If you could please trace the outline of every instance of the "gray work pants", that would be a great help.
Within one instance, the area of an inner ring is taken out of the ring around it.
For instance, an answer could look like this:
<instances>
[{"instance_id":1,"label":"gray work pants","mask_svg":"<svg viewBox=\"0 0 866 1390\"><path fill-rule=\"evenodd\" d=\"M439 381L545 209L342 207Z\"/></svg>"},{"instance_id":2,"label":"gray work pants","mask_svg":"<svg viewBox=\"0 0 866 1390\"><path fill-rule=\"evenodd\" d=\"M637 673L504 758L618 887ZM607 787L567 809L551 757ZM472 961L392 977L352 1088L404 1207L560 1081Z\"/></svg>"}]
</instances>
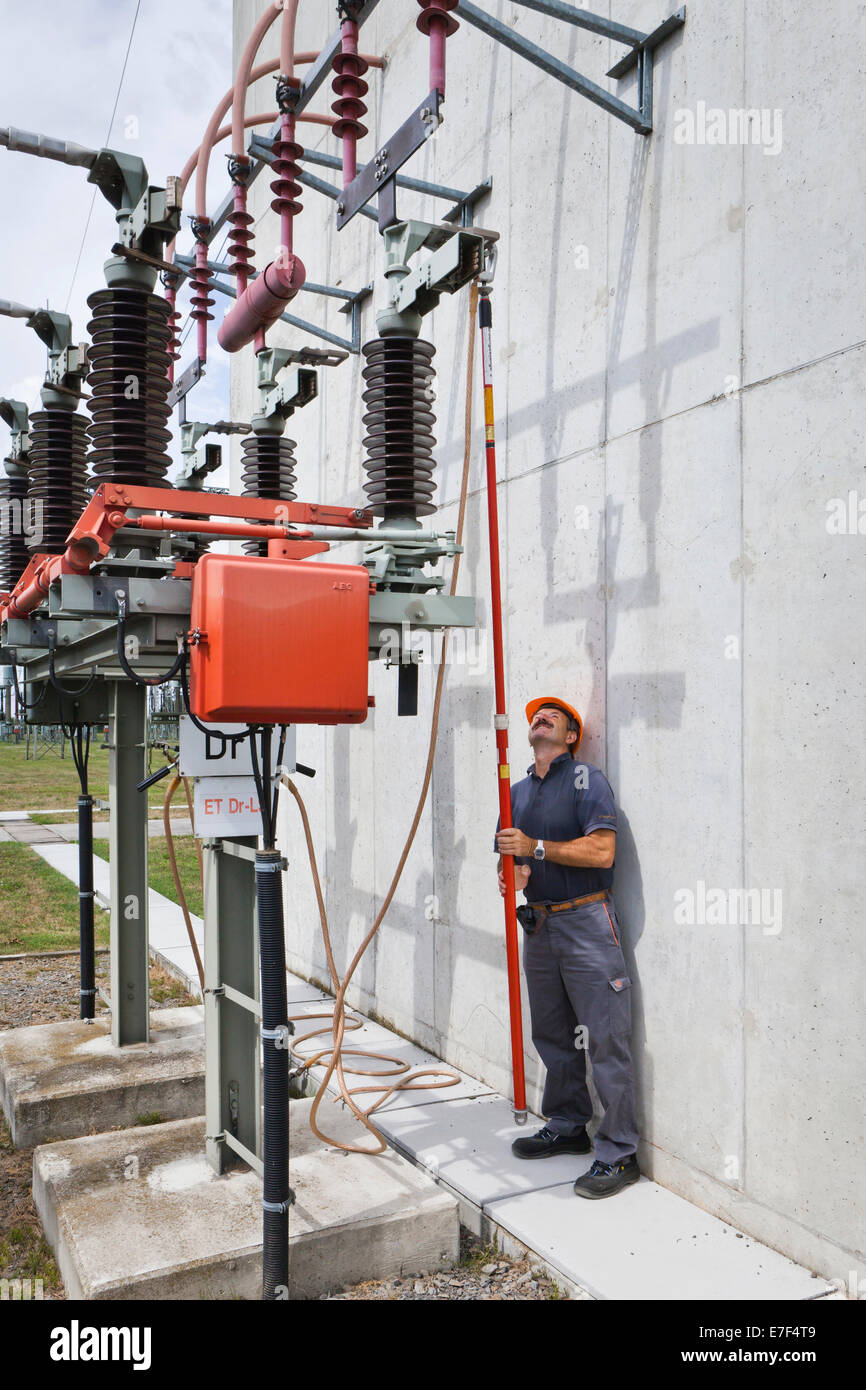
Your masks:
<instances>
[{"instance_id":1,"label":"gray work pants","mask_svg":"<svg viewBox=\"0 0 866 1390\"><path fill-rule=\"evenodd\" d=\"M633 1069L631 1054L631 984L620 946L620 932L613 903L609 897L606 902L589 903L566 912L547 915L537 933L525 935L523 959L531 1011L532 1041L547 1070L542 1110L551 1131L570 1136L592 1118L592 1104L586 1082L586 1050L591 1060L593 1080L603 1111L594 1143L596 1158L610 1164L637 1151Z\"/></svg>"}]
</instances>

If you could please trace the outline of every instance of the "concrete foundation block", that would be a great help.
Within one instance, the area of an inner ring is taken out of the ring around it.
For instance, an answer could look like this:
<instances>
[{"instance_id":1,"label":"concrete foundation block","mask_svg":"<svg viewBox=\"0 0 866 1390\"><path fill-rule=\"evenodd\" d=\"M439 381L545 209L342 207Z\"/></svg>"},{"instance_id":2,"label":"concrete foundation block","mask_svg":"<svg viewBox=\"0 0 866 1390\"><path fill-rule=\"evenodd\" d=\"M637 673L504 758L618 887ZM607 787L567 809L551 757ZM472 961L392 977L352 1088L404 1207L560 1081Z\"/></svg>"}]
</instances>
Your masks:
<instances>
[{"instance_id":1,"label":"concrete foundation block","mask_svg":"<svg viewBox=\"0 0 866 1390\"><path fill-rule=\"evenodd\" d=\"M70 1140L36 1148L33 1160L33 1196L71 1299L258 1299L261 1291L261 1185L257 1175L242 1165L218 1177L204 1160L204 1119L198 1118ZM290 1112L291 1183L297 1199L290 1212L290 1299L314 1299L347 1283L432 1271L455 1263L459 1248L458 1204L423 1173L392 1151L376 1156L349 1154L322 1144L308 1128L310 1101L295 1101ZM369 1136L351 1116L340 1112L327 1116L327 1131L335 1138L364 1143Z\"/></svg>"},{"instance_id":2,"label":"concrete foundation block","mask_svg":"<svg viewBox=\"0 0 866 1390\"><path fill-rule=\"evenodd\" d=\"M72 1138L135 1124L139 1117L157 1114L168 1121L202 1113L204 1106L204 1037L202 1008L194 1006L154 1011L151 1015L151 1042L118 1048L112 1045L108 1015L89 1023L77 1020L20 1028L0 1033L0 1100L16 1147L28 1147L56 1139Z\"/></svg>"}]
</instances>

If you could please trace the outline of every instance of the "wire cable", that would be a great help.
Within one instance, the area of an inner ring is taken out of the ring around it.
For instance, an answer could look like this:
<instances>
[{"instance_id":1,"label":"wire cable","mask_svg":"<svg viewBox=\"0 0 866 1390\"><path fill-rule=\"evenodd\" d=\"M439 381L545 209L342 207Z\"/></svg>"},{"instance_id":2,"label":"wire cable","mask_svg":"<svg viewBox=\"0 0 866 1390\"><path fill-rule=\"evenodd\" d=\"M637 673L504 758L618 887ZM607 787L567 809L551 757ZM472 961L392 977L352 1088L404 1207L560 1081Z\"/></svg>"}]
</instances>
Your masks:
<instances>
[{"instance_id":1,"label":"wire cable","mask_svg":"<svg viewBox=\"0 0 866 1390\"><path fill-rule=\"evenodd\" d=\"M186 779L175 774L167 787L163 805L163 824L169 861L175 885L196 967L203 998L205 987L204 969L177 863L170 813L171 802L178 788L184 783L189 805L189 789ZM199 851L199 861L201 869L200 847Z\"/></svg>"},{"instance_id":2,"label":"wire cable","mask_svg":"<svg viewBox=\"0 0 866 1390\"><path fill-rule=\"evenodd\" d=\"M186 657L185 638L181 633L178 638L178 655L169 670L157 677L145 677L138 674L132 669L126 657L125 646L126 598L118 595L117 602L117 635L116 650L119 663L126 676L138 685L152 687L163 685L175 678L184 665Z\"/></svg>"},{"instance_id":3,"label":"wire cable","mask_svg":"<svg viewBox=\"0 0 866 1390\"><path fill-rule=\"evenodd\" d=\"M117 110L128 61L141 5L141 0L137 0L136 8L133 18L129 38L115 97L104 145L108 146ZM80 265L91 221L97 194L99 190L95 186L88 212L64 308L64 312L67 312Z\"/></svg>"},{"instance_id":4,"label":"wire cable","mask_svg":"<svg viewBox=\"0 0 866 1390\"><path fill-rule=\"evenodd\" d=\"M49 681L45 679L41 692L35 701L29 702L22 695L18 685L17 672L17 667L13 664L12 668L13 676L13 684L16 696L16 700L19 710L28 711L37 708L43 701L49 687ZM26 691L26 678L24 683Z\"/></svg>"},{"instance_id":5,"label":"wire cable","mask_svg":"<svg viewBox=\"0 0 866 1390\"><path fill-rule=\"evenodd\" d=\"M49 681L60 697L65 696L71 698L79 697L91 689L97 678L97 669L95 665L92 669L90 677L83 686L75 690L68 689L61 684L55 673L55 649L53 641L49 646L48 653Z\"/></svg>"},{"instance_id":6,"label":"wire cable","mask_svg":"<svg viewBox=\"0 0 866 1390\"><path fill-rule=\"evenodd\" d=\"M398 1089L415 1089L411 1082L422 1075L449 1075L433 1068L403 1078L388 1088L372 1086L355 1088L355 1092L385 1089L385 1094L365 1111L356 1105L345 1082L342 1060L344 1031L361 1025L346 1019L345 995L356 969L383 922L397 889L421 820L431 782L438 732L450 629L445 628L437 674L427 758L421 789L408 835L383 903L370 928L357 949L342 979L338 977L332 955L325 908L307 816L300 794L285 774L281 779L295 797L301 811L330 972L335 991L331 1028L333 1044L313 1058L303 1058L298 1070L302 1072L328 1055L328 1060L310 1112L310 1126L316 1136L328 1144L350 1152L381 1153L387 1148L386 1139L368 1117ZM341 1097L377 1142L377 1149L365 1148L327 1137L317 1126L318 1112L330 1080L336 1071ZM464 454L455 542L460 547L464 530L471 458L472 408L478 282L473 280L470 290L466 388L464 416ZM453 560L449 592L455 594L459 575L461 555L458 551ZM431 1084L434 1088L458 1083L459 1077ZM294 1047L315 1034L310 1033L298 1036ZM383 1054L364 1053L359 1055L382 1058Z\"/></svg>"},{"instance_id":7,"label":"wire cable","mask_svg":"<svg viewBox=\"0 0 866 1390\"><path fill-rule=\"evenodd\" d=\"M191 709L186 663L182 661L179 671L179 679L184 706L187 714L193 724L198 730L206 735L220 739L231 744L232 750L238 744L246 740L250 735L249 727L240 733L223 731L203 723L196 716ZM185 655L188 651L188 647L185 642Z\"/></svg>"}]
</instances>

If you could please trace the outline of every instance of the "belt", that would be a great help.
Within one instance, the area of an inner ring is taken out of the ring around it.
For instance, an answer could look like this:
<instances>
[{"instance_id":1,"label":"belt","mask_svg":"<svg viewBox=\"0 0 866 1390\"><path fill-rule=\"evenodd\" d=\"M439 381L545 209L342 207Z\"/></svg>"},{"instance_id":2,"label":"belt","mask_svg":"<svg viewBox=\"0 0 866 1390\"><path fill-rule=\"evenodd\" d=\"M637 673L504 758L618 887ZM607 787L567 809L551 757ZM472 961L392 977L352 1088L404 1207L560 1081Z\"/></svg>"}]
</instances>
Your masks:
<instances>
[{"instance_id":1,"label":"belt","mask_svg":"<svg viewBox=\"0 0 866 1390\"><path fill-rule=\"evenodd\" d=\"M534 910L542 912L546 915L568 911L586 904L605 901L608 897L607 889L593 894L587 895L559 903L535 903L531 904Z\"/></svg>"}]
</instances>

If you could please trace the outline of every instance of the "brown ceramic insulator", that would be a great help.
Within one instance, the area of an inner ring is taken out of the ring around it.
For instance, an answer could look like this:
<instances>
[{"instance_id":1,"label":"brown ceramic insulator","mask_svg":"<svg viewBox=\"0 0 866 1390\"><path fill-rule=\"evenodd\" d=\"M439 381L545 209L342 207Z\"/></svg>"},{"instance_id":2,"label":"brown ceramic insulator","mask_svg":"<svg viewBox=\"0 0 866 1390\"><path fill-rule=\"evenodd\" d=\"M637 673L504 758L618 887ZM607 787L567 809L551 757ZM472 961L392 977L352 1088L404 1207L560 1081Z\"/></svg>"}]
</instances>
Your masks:
<instances>
[{"instance_id":1,"label":"brown ceramic insulator","mask_svg":"<svg viewBox=\"0 0 866 1390\"><path fill-rule=\"evenodd\" d=\"M435 445L433 404L434 394L433 344L408 337L389 337L370 341L361 349L368 363L362 373L367 384L363 394L366 411L362 419L367 431L363 443L366 453L364 465L368 478L365 488L372 512L387 519L410 514L416 517L434 512L433 449Z\"/></svg>"},{"instance_id":2,"label":"brown ceramic insulator","mask_svg":"<svg viewBox=\"0 0 866 1390\"><path fill-rule=\"evenodd\" d=\"M242 495L286 501L295 500L295 441L277 435L251 434L242 441ZM267 542L244 541L244 551L249 554L267 555Z\"/></svg>"},{"instance_id":3,"label":"brown ceramic insulator","mask_svg":"<svg viewBox=\"0 0 866 1390\"><path fill-rule=\"evenodd\" d=\"M24 543L30 553L61 553L65 548L67 537L88 501L86 482L87 462L87 423L84 417L66 408L51 405L31 415L27 481L28 521L33 530L32 535L25 537Z\"/></svg>"},{"instance_id":4,"label":"brown ceramic insulator","mask_svg":"<svg viewBox=\"0 0 866 1390\"><path fill-rule=\"evenodd\" d=\"M459 23L449 12L457 8L459 0L417 0L423 11L417 18L416 26L424 35L429 35L433 24L443 24L446 38L454 33L459 27Z\"/></svg>"},{"instance_id":5,"label":"brown ceramic insulator","mask_svg":"<svg viewBox=\"0 0 866 1390\"><path fill-rule=\"evenodd\" d=\"M167 400L170 383L167 376L172 340L171 309L165 300L139 288L109 287L89 296L88 303L94 316L87 328L91 336L88 381L91 393L88 405L92 421L88 429L91 447L90 462L96 484L108 478L134 485L168 486L164 477L171 461L166 449L171 436L167 426L170 410Z\"/></svg>"},{"instance_id":6,"label":"brown ceramic insulator","mask_svg":"<svg viewBox=\"0 0 866 1390\"><path fill-rule=\"evenodd\" d=\"M0 476L0 506L2 510L3 524L0 528L0 590L9 592L21 576L30 559L24 528L25 522L29 530L31 518L27 500L28 479L16 459L11 464L17 470L13 476Z\"/></svg>"}]
</instances>

